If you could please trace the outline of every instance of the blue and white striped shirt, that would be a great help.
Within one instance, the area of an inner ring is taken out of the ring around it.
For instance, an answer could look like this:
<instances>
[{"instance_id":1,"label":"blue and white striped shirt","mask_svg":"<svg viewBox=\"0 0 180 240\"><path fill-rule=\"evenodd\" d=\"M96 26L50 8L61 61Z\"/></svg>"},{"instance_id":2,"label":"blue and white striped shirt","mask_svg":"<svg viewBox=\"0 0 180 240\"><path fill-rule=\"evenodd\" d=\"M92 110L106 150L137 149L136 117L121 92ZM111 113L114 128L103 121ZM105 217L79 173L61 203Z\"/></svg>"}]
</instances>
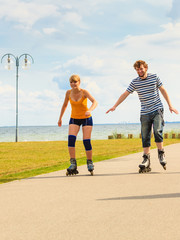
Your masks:
<instances>
[{"instance_id":1,"label":"blue and white striped shirt","mask_svg":"<svg viewBox=\"0 0 180 240\"><path fill-rule=\"evenodd\" d=\"M139 99L141 103L141 115L149 114L150 113L163 108L163 105L160 98L158 87L159 89L162 85L162 83L158 76L156 74L152 74L148 73L146 79L142 79L139 77L136 78L132 80L132 81L128 87L127 90L129 93L133 93L135 91L138 93Z\"/></svg>"}]
</instances>

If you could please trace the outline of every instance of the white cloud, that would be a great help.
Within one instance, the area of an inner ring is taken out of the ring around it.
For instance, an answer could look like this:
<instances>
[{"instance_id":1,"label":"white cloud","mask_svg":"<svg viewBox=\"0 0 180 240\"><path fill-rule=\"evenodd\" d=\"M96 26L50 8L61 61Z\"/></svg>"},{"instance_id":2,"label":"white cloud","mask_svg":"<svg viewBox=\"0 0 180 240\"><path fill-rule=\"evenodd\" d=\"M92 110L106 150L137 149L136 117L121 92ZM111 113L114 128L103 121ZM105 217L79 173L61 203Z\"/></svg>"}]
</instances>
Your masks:
<instances>
[{"instance_id":1,"label":"white cloud","mask_svg":"<svg viewBox=\"0 0 180 240\"><path fill-rule=\"evenodd\" d=\"M10 85L3 85L1 81L0 84L0 95L3 96L1 95L7 96L11 96L14 92L14 88Z\"/></svg>"},{"instance_id":2,"label":"white cloud","mask_svg":"<svg viewBox=\"0 0 180 240\"><path fill-rule=\"evenodd\" d=\"M172 5L172 0L157 0L159 1L155 0L143 0L143 2L146 2L154 6L164 6L162 7L167 6L169 9Z\"/></svg>"},{"instance_id":3,"label":"white cloud","mask_svg":"<svg viewBox=\"0 0 180 240\"><path fill-rule=\"evenodd\" d=\"M157 23L158 19L157 17L155 18L154 16L153 19L151 14L146 12L142 9L135 8L135 9L131 10L133 11L123 13L121 14L125 20L131 22L139 24L144 25L145 22L147 24L152 23Z\"/></svg>"},{"instance_id":4,"label":"white cloud","mask_svg":"<svg viewBox=\"0 0 180 240\"><path fill-rule=\"evenodd\" d=\"M168 15L169 16L174 20L176 20L180 19L180 4L179 0L172 0L172 7Z\"/></svg>"},{"instance_id":5,"label":"white cloud","mask_svg":"<svg viewBox=\"0 0 180 240\"><path fill-rule=\"evenodd\" d=\"M173 53L173 58L179 57L178 56L179 49L180 45L180 23L179 23L174 24L170 23L162 26L164 30L162 32L154 34L150 34L138 36L128 36L123 40L115 44L115 47L120 47L122 50L128 47L130 52L131 50L133 55L133 53L136 53L136 55L139 51L139 55L146 56L148 56L148 58L162 57L162 55L160 55L161 50L164 58L165 52L170 54L172 55ZM140 50L142 49L143 51Z\"/></svg>"},{"instance_id":6,"label":"white cloud","mask_svg":"<svg viewBox=\"0 0 180 240\"><path fill-rule=\"evenodd\" d=\"M88 77L84 77L83 80L83 85L85 85L85 88L92 93L96 95L100 93L101 92L101 88L99 87L97 83L90 78Z\"/></svg>"},{"instance_id":7,"label":"white cloud","mask_svg":"<svg viewBox=\"0 0 180 240\"><path fill-rule=\"evenodd\" d=\"M59 112L59 108L61 104L62 105L64 99L65 91L59 91L59 93L45 89L41 91L24 91L21 89L19 89L19 117L21 122L23 120L22 119L26 118L27 115L32 117L34 121L36 121L36 117L39 118L40 113L48 116L47 118L52 120L50 121L52 122L56 120L50 118L52 114L53 117L55 112L58 116ZM16 91L15 87L0 82L0 101L1 103L0 110L3 117L1 119L1 125L14 125L15 116L16 96ZM27 124L30 124L30 121L33 125L33 123L30 118L29 123L27 119ZM47 120L42 118L42 124ZM24 125L23 121L21 125ZM11 117L7 117L7 115L9 116ZM6 117L6 119L3 118Z\"/></svg>"},{"instance_id":8,"label":"white cloud","mask_svg":"<svg viewBox=\"0 0 180 240\"><path fill-rule=\"evenodd\" d=\"M70 23L77 26L81 28L87 29L88 28L82 21L82 17L80 15L75 12L68 12L62 16L62 20L63 22Z\"/></svg>"},{"instance_id":9,"label":"white cloud","mask_svg":"<svg viewBox=\"0 0 180 240\"><path fill-rule=\"evenodd\" d=\"M72 66L74 65L83 67L87 69L90 69L94 71L100 70L98 69L104 66L103 65L104 60L100 58L96 57L94 57L83 54L84 55L78 56L75 58L70 60L63 64L63 68L67 68Z\"/></svg>"},{"instance_id":10,"label":"white cloud","mask_svg":"<svg viewBox=\"0 0 180 240\"><path fill-rule=\"evenodd\" d=\"M10 1L12 0L7 0L5 1L1 0L0 3L1 4L0 11L0 19L13 23L13 27L20 30L27 31L33 30L34 35L40 36L40 31L37 29L32 29L39 20L43 20L45 22L41 23L46 27L42 27L42 32L48 35L59 31L60 33L64 29L66 24L70 24L82 29L88 29L88 26L84 23L82 18L83 12L76 11L76 7L71 4L60 4L56 2L51 1L42 4L41 1L37 1L25 2L18 0ZM47 27L47 22L46 18L56 19L56 24L52 23L50 27Z\"/></svg>"},{"instance_id":11,"label":"white cloud","mask_svg":"<svg viewBox=\"0 0 180 240\"><path fill-rule=\"evenodd\" d=\"M46 34L50 35L56 32L57 32L59 31L55 28L43 28L43 32Z\"/></svg>"},{"instance_id":12,"label":"white cloud","mask_svg":"<svg viewBox=\"0 0 180 240\"><path fill-rule=\"evenodd\" d=\"M0 1L1 6L0 9L0 18L3 19L3 18L7 21L14 21L22 27L23 26L27 29L32 28L33 24L37 22L40 19L51 16L59 16L58 9L55 5L49 4L40 4L33 2L24 2L17 0L7 0L5 1Z\"/></svg>"},{"instance_id":13,"label":"white cloud","mask_svg":"<svg viewBox=\"0 0 180 240\"><path fill-rule=\"evenodd\" d=\"M2 116L3 116L3 112L1 111L8 111L12 109L15 105L14 103L16 102L14 101L15 95L15 88L10 85L6 84L3 84L1 81L0 83L0 99L1 105L0 107Z\"/></svg>"},{"instance_id":14,"label":"white cloud","mask_svg":"<svg viewBox=\"0 0 180 240\"><path fill-rule=\"evenodd\" d=\"M59 96L55 92L48 90L44 89L46 90L38 91L28 92L21 91L19 95L20 104L23 106L21 108L26 111L41 111L43 108L43 111L52 111L56 110L59 103Z\"/></svg>"}]
</instances>

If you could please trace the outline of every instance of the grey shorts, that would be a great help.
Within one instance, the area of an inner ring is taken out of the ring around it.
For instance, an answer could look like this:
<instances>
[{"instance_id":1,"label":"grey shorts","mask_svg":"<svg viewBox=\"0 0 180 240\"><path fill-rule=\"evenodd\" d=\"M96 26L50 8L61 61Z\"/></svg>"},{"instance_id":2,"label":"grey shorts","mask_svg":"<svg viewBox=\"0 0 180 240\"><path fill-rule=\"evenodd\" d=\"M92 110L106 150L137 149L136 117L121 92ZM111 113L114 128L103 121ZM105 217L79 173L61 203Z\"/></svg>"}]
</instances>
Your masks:
<instances>
[{"instance_id":1,"label":"grey shorts","mask_svg":"<svg viewBox=\"0 0 180 240\"><path fill-rule=\"evenodd\" d=\"M143 147L150 147L151 145L151 136L152 126L153 128L154 135L155 139L155 142L163 142L163 128L164 124L163 113L163 109L160 109L145 115L141 115L140 122L141 120L141 127L142 143Z\"/></svg>"}]
</instances>

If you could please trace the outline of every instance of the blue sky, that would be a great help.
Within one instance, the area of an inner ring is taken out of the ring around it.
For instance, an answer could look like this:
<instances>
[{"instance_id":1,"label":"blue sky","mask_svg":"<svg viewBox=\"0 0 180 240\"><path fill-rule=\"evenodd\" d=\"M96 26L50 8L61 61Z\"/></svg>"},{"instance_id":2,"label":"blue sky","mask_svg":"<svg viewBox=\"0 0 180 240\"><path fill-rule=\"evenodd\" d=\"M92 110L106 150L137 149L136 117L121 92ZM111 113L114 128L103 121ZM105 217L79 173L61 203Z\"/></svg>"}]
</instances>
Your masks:
<instances>
[{"instance_id":1,"label":"blue sky","mask_svg":"<svg viewBox=\"0 0 180 240\"><path fill-rule=\"evenodd\" d=\"M180 4L178 0L88 0L81 1L77 0L38 0L34 1L26 0L0 0L0 57L7 53L11 53L17 56L26 53L30 54L34 59L34 63L29 70L24 70L19 66L19 125L56 125L66 91L69 87L68 78L75 73L81 76L81 87L87 89L97 100L99 104L97 108L93 113L94 123L108 123L139 122L140 104L136 93L129 96L113 113L105 114L106 110L110 108L126 89L132 79L136 77L136 73L133 68L134 62L139 59L145 60L149 65L149 72L157 73L167 90L173 105L180 111L179 105L180 99L179 91L180 87ZM1 114L0 126L15 126L15 68L10 71L4 69L5 58L0 67L0 110ZM166 121L180 121L180 115L171 114L162 96L161 98L164 104ZM63 124L68 124L70 113L69 105L63 120Z\"/></svg>"}]
</instances>

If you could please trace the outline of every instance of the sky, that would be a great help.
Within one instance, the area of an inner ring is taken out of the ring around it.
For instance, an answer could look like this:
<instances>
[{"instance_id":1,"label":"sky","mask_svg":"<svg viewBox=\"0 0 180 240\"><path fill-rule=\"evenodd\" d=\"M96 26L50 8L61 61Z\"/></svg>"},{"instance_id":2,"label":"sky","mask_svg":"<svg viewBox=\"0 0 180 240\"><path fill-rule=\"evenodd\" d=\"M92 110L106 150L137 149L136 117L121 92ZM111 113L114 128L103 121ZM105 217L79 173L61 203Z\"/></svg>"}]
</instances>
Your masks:
<instances>
[{"instance_id":1,"label":"sky","mask_svg":"<svg viewBox=\"0 0 180 240\"><path fill-rule=\"evenodd\" d=\"M9 52L17 58L26 53L33 57L34 62L28 70L22 69L23 57L19 59L20 64L18 81L19 99L19 106L18 117L20 126L32 126L57 125L60 112L66 92L69 88L69 77L73 74L78 74L81 79L81 87L88 90L93 97L98 101L98 107L92 112L94 124L119 123L138 123L140 118L140 103L136 92L130 95L115 111L108 114L105 113L117 100L137 74L133 67L135 61L141 59L146 61L149 67L148 73L157 73L169 95L173 106L180 111L180 96L179 92L180 86L180 0L83 0L33 0L0 0L0 57L2 61L0 65L0 126L16 126L16 75L15 58L12 70L5 69L7 58L1 58ZM160 95L165 109L165 121L180 121L180 115L171 114L164 98ZM63 117L63 124L67 126L70 115L70 103ZM88 102L88 107L92 103Z\"/></svg>"}]
</instances>

